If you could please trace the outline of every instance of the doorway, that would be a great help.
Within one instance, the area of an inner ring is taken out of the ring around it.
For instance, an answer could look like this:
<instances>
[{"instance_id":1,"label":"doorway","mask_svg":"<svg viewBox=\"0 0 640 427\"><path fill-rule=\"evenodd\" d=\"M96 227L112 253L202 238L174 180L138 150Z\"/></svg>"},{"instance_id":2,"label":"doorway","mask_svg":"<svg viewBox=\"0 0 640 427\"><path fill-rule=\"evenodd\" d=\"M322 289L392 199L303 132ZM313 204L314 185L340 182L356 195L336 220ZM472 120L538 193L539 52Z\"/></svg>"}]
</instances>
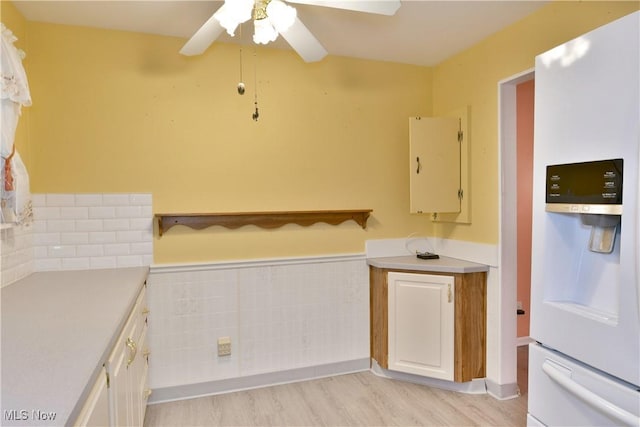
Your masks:
<instances>
[{"instance_id":1,"label":"doorway","mask_svg":"<svg viewBox=\"0 0 640 427\"><path fill-rule=\"evenodd\" d=\"M528 345L528 308L529 282L523 283L523 278L530 277L530 223L519 221L519 205L521 211L531 210L531 195L525 191L532 184L526 180L531 181L532 170L527 171L521 164L528 155L532 157L533 139L533 120L525 124L525 131L530 133L530 154L520 151L521 163L518 154L518 131L522 134L522 117L519 125L518 110L522 113L523 106L532 109L524 114L532 115L534 70L530 69L499 82L499 146L500 166L499 231L500 277L501 353L503 357L503 363L501 367L504 382L518 382L518 377L522 378L523 364L527 362L527 357L518 357L517 345ZM518 326L518 304L520 300L527 319L519 322L523 325ZM519 86L521 94L530 90L530 97L526 93L523 99L518 99ZM525 392L527 383L519 385ZM529 247L529 253L523 249ZM523 265L519 268L519 259ZM529 236L526 240L527 228ZM519 251L519 242L522 247ZM519 280L521 289L518 289ZM528 196L528 208L526 201Z\"/></svg>"}]
</instances>

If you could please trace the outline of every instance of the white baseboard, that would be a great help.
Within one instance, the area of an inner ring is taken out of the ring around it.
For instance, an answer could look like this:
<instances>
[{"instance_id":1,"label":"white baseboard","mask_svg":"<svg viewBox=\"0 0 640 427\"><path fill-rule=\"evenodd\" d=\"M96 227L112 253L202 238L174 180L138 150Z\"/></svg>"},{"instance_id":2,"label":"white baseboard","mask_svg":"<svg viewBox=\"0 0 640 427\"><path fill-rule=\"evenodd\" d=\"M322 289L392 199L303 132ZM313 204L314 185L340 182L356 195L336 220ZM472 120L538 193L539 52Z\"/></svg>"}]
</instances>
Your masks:
<instances>
[{"instance_id":1,"label":"white baseboard","mask_svg":"<svg viewBox=\"0 0 640 427\"><path fill-rule=\"evenodd\" d=\"M499 400L504 400L516 398L520 396L520 391L517 383L503 384L498 384L486 378L486 389L488 394L495 398Z\"/></svg>"},{"instance_id":2,"label":"white baseboard","mask_svg":"<svg viewBox=\"0 0 640 427\"><path fill-rule=\"evenodd\" d=\"M525 346L531 343L535 342L535 340L530 337L517 337L517 345L518 347L523 346Z\"/></svg>"},{"instance_id":3,"label":"white baseboard","mask_svg":"<svg viewBox=\"0 0 640 427\"><path fill-rule=\"evenodd\" d=\"M153 404L181 400L238 391L309 380L369 370L371 359L367 358L288 370L226 379L194 384L190 384L154 389L147 404Z\"/></svg>"},{"instance_id":4,"label":"white baseboard","mask_svg":"<svg viewBox=\"0 0 640 427\"><path fill-rule=\"evenodd\" d=\"M470 394L486 394L485 380L484 378L476 379L468 382L460 383L449 381L430 378L412 374L388 370L381 368L377 362L372 359L372 365L371 370L375 375L386 378L409 382L436 388Z\"/></svg>"}]
</instances>

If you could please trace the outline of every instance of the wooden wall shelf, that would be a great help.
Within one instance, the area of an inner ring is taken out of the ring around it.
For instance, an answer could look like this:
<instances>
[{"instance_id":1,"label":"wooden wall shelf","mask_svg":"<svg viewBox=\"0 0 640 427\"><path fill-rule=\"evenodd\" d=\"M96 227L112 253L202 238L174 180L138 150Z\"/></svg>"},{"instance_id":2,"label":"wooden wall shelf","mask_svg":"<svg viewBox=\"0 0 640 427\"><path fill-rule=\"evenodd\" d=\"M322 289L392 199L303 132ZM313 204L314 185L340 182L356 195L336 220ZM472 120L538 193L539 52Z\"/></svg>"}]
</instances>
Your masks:
<instances>
[{"instance_id":1,"label":"wooden wall shelf","mask_svg":"<svg viewBox=\"0 0 640 427\"><path fill-rule=\"evenodd\" d=\"M277 228L289 223L293 223L303 226L309 226L318 222L322 222L332 225L337 225L348 220L355 220L364 230L372 209L363 209L359 210L334 210L300 211L258 212L214 213L188 213L166 214L155 214L158 224L159 236L175 225L184 225L194 229L203 229L210 226L217 225L232 229L238 228L247 225L255 225L259 227L268 229Z\"/></svg>"}]
</instances>

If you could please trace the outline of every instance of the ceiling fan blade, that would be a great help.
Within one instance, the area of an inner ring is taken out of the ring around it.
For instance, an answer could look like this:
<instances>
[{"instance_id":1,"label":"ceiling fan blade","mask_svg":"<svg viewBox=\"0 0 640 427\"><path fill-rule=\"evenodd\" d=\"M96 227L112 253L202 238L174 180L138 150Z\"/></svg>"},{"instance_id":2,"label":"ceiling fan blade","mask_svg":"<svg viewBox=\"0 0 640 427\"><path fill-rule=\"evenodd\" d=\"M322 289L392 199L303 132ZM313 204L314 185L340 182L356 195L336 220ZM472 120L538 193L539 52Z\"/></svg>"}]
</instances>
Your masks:
<instances>
[{"instance_id":1,"label":"ceiling fan blade","mask_svg":"<svg viewBox=\"0 0 640 427\"><path fill-rule=\"evenodd\" d=\"M362 12L386 15L394 15L400 6L400 0L286 0L290 3L294 3L327 7Z\"/></svg>"},{"instance_id":2,"label":"ceiling fan blade","mask_svg":"<svg viewBox=\"0 0 640 427\"><path fill-rule=\"evenodd\" d=\"M205 22L181 49L179 52L184 55L189 56L198 55L203 53L220 35L224 29L220 24L220 22L216 19L214 14Z\"/></svg>"},{"instance_id":3,"label":"ceiling fan blade","mask_svg":"<svg viewBox=\"0 0 640 427\"><path fill-rule=\"evenodd\" d=\"M312 62L319 61L327 55L327 51L312 34L297 16L291 27L285 31L280 33L282 36L297 53L302 57L305 62Z\"/></svg>"}]
</instances>

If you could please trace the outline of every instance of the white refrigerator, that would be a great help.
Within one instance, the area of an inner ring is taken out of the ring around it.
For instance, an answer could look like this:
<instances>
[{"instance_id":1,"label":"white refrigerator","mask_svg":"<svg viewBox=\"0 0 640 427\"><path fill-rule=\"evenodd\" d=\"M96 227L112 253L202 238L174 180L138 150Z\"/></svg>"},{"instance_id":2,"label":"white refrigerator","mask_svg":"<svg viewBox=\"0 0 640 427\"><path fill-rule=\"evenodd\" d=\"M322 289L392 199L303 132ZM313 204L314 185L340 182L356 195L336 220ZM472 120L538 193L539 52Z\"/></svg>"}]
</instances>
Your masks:
<instances>
[{"instance_id":1,"label":"white refrigerator","mask_svg":"<svg viewBox=\"0 0 640 427\"><path fill-rule=\"evenodd\" d=\"M640 12L636 12L597 29L536 57L535 76L534 172L530 335L536 342L529 347L529 376L528 425L569 426L640 425L640 226L639 222L640 116Z\"/></svg>"}]
</instances>

